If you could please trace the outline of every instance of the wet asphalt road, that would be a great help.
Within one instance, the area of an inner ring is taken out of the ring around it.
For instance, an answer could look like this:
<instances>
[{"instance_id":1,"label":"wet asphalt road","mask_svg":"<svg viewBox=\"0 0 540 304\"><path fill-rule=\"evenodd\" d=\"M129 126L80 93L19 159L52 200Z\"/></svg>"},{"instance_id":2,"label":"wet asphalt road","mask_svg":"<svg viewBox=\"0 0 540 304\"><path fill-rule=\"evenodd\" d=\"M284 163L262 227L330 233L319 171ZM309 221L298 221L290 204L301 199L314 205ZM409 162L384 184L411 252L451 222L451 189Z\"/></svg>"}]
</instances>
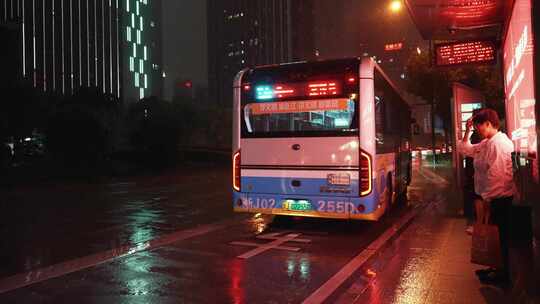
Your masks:
<instances>
[{"instance_id":1,"label":"wet asphalt road","mask_svg":"<svg viewBox=\"0 0 540 304\"><path fill-rule=\"evenodd\" d=\"M13 204L13 213L9 216L1 215L8 224L3 226L2 248L8 248L2 255L0 278L79 258L127 244L139 244L189 228L204 228L206 224L220 222L219 226L196 236L172 242L151 250L144 250L91 267L0 294L0 303L283 303L300 303L367 247L389 227L412 209L433 201L442 195L446 185L437 182L430 169L416 167L413 183L410 188L405 206L395 209L378 223L337 221L314 219L285 220L268 216L236 215L230 211L229 166L194 165L177 172L154 177L146 177L89 185L71 185L64 187L45 187L38 189L15 189L6 194ZM272 233L277 238L292 234L310 241L305 243L287 242L283 246L296 247L298 252L272 249L246 259L237 258L254 248L243 245L231 245L231 241L267 244L273 241L258 238Z\"/></svg>"},{"instance_id":2,"label":"wet asphalt road","mask_svg":"<svg viewBox=\"0 0 540 304\"><path fill-rule=\"evenodd\" d=\"M136 244L170 232L231 217L233 213L227 203L230 197L228 182L230 172L228 164L192 164L182 169L164 173L158 176L144 176L121 179L112 179L93 184L77 183L55 183L45 184L35 187L21 187L13 189L0 189L1 196L0 229L0 278L98 252L126 244Z\"/></svg>"}]
</instances>

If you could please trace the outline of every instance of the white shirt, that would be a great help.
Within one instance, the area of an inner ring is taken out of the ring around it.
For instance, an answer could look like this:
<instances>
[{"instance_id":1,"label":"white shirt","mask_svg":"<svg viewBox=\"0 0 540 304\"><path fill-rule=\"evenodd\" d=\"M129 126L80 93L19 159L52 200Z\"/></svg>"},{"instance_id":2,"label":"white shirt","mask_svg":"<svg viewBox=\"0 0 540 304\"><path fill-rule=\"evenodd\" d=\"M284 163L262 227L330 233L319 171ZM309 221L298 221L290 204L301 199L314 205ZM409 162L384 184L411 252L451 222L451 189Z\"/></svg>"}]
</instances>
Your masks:
<instances>
[{"instance_id":1,"label":"white shirt","mask_svg":"<svg viewBox=\"0 0 540 304\"><path fill-rule=\"evenodd\" d=\"M489 139L485 139L477 144L470 144L470 136L464 144L461 140L458 144L458 150L465 155L474 158L474 166L475 172L474 176L475 188L475 192L488 202L497 198L513 196L514 192L512 154L514 150L514 146L511 140L503 132L499 132Z\"/></svg>"}]
</instances>

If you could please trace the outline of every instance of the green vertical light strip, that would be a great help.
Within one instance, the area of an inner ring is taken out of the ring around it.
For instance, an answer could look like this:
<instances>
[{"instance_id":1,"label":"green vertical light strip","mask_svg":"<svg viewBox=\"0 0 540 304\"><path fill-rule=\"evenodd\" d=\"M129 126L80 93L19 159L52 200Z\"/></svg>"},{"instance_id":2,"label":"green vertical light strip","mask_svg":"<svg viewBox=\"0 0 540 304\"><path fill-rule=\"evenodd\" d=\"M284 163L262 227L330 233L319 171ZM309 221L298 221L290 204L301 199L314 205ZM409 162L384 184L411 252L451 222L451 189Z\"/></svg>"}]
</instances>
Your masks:
<instances>
[{"instance_id":1,"label":"green vertical light strip","mask_svg":"<svg viewBox=\"0 0 540 304\"><path fill-rule=\"evenodd\" d=\"M148 0L126 0L126 10L128 18L126 18L126 39L127 45L132 47L132 56L129 56L129 67L133 80L134 88L139 88L139 96L141 99L145 97L151 81L147 72L152 70L149 66L151 54L149 53L148 46L148 42L143 34L147 28L144 27L150 24L143 19L150 14L151 10Z\"/></svg>"}]
</instances>

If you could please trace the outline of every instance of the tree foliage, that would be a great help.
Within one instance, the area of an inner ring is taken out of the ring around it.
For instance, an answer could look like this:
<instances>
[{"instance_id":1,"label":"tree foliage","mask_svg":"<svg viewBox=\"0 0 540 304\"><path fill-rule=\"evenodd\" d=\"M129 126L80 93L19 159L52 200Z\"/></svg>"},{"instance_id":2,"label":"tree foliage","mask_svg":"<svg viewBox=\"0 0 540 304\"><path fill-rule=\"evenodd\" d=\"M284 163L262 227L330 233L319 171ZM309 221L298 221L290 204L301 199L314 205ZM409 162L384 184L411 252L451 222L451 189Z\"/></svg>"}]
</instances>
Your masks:
<instances>
[{"instance_id":1,"label":"tree foliage","mask_svg":"<svg viewBox=\"0 0 540 304\"><path fill-rule=\"evenodd\" d=\"M173 157L178 150L178 146L182 128L182 122L178 111L171 103L155 97L149 97L131 105L128 111L128 124L130 141L137 151L147 154L155 160L167 160Z\"/></svg>"},{"instance_id":2,"label":"tree foliage","mask_svg":"<svg viewBox=\"0 0 540 304\"><path fill-rule=\"evenodd\" d=\"M46 128L46 138L47 150L55 159L73 163L94 163L103 159L113 150L115 134L117 128L120 108L119 100L114 96L105 94L96 88L82 88L75 94L59 104L49 117Z\"/></svg>"},{"instance_id":3,"label":"tree foliage","mask_svg":"<svg viewBox=\"0 0 540 304\"><path fill-rule=\"evenodd\" d=\"M481 91L485 95L487 106L493 108L503 117L504 111L504 96L502 78L498 65L477 65L443 68L434 66L430 62L430 56L426 53L421 54L411 56L407 64L408 77L407 86L409 92L422 98L429 102L434 98L435 106L435 113L441 117L447 130L451 124L451 112L450 101L452 97L452 82L459 82Z\"/></svg>"}]
</instances>

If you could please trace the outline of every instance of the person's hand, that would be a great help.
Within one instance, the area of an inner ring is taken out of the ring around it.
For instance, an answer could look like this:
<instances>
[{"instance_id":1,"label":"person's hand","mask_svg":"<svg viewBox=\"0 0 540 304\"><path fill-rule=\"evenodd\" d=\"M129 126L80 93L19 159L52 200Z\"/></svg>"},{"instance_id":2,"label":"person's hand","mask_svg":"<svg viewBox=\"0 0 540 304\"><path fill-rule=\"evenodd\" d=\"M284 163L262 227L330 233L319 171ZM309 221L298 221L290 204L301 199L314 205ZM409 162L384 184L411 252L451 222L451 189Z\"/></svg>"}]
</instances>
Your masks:
<instances>
[{"instance_id":1,"label":"person's hand","mask_svg":"<svg viewBox=\"0 0 540 304\"><path fill-rule=\"evenodd\" d=\"M473 117L469 118L466 122L466 128L467 130L471 130L471 129L473 125Z\"/></svg>"}]
</instances>

